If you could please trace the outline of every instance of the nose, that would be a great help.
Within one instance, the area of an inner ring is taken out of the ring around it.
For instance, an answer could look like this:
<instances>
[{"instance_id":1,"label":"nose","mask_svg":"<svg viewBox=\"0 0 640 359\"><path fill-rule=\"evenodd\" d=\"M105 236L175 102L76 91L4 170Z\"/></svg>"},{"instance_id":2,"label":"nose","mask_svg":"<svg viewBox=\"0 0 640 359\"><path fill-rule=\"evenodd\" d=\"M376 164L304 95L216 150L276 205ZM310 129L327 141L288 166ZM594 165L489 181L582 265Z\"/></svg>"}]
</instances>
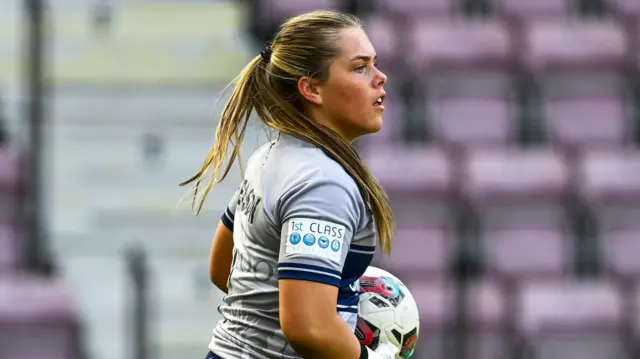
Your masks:
<instances>
[{"instance_id":1,"label":"nose","mask_svg":"<svg viewBox=\"0 0 640 359\"><path fill-rule=\"evenodd\" d=\"M385 85L387 81L387 76L383 72L376 68L377 74L375 82L376 87L381 87Z\"/></svg>"}]
</instances>

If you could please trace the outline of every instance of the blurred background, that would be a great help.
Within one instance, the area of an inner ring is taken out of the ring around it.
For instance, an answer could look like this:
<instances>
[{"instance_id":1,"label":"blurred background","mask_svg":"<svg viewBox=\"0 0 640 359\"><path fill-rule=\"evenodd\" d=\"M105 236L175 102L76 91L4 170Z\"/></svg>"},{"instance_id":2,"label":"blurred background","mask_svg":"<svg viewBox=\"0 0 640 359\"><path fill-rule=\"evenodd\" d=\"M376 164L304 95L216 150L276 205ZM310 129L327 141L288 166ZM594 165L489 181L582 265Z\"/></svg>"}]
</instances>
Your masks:
<instances>
[{"instance_id":1,"label":"blurred background","mask_svg":"<svg viewBox=\"0 0 640 359\"><path fill-rule=\"evenodd\" d=\"M498 358L601 359L637 358L640 335L640 144L639 98L640 0L146 0L2 0L0 16L0 359L100 359L199 358L205 355L222 294L208 282L207 264L210 242L220 215L241 179L237 168L217 187L200 218L192 216L186 190L176 185L197 171L213 139L215 126L229 92L222 89L263 46L284 19L309 10L332 8L359 14L376 49L382 70L389 74L384 130L357 143L361 155L388 191L399 227L392 257L376 257L374 264L387 269L407 282L420 306L422 327L414 358ZM243 146L246 155L267 139L267 132L256 121Z\"/></svg>"}]
</instances>

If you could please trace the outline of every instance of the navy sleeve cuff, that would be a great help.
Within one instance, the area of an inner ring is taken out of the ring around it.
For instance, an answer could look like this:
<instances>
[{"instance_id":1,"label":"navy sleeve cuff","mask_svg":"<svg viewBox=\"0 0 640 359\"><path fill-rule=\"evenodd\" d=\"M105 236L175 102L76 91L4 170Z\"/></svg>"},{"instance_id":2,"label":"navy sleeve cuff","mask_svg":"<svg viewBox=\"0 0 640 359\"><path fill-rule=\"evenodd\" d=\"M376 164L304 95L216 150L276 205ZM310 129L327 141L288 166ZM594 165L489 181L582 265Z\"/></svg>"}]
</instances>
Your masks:
<instances>
[{"instance_id":1,"label":"navy sleeve cuff","mask_svg":"<svg viewBox=\"0 0 640 359\"><path fill-rule=\"evenodd\" d=\"M287 263L285 262L278 265L278 271L279 279L289 279L311 281L339 287L341 279L341 273L337 271L327 268L312 265L296 263Z\"/></svg>"},{"instance_id":2,"label":"navy sleeve cuff","mask_svg":"<svg viewBox=\"0 0 640 359\"><path fill-rule=\"evenodd\" d=\"M233 231L234 227L234 214L227 208L221 218L222 223L230 230Z\"/></svg>"}]
</instances>

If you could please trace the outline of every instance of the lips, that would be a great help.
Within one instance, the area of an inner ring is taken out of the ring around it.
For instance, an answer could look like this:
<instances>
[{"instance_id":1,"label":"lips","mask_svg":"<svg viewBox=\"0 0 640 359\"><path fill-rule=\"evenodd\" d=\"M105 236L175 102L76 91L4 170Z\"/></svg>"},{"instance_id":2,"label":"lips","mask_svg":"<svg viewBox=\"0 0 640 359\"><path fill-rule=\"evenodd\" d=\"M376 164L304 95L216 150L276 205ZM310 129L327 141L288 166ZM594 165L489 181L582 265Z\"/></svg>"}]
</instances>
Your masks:
<instances>
[{"instance_id":1,"label":"lips","mask_svg":"<svg viewBox=\"0 0 640 359\"><path fill-rule=\"evenodd\" d=\"M379 96L373 104L375 106L381 106L384 102L386 95L387 94L383 94Z\"/></svg>"}]
</instances>

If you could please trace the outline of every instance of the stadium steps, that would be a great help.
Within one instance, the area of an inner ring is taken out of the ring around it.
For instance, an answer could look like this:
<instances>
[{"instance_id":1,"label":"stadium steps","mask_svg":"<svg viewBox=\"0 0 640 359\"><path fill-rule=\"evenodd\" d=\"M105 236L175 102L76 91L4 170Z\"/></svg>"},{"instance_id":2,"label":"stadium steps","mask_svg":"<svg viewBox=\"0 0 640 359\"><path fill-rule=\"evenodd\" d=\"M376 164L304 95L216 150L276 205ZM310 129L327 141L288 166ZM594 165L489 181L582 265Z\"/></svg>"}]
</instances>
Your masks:
<instances>
[{"instance_id":1,"label":"stadium steps","mask_svg":"<svg viewBox=\"0 0 640 359\"><path fill-rule=\"evenodd\" d=\"M241 179L235 166L226 181L217 186L200 217L191 214L189 198L178 204L186 189L176 185L198 166L211 142L197 132L211 131L214 123L208 123L196 131L161 131L169 143L163 164L150 168L141 160L137 136L126 136L127 127L115 124L104 131L91 134L85 131L83 136L71 136L74 130L66 123L67 130L55 132L51 166L53 179L48 183L50 218L56 255L75 287L88 330L89 348L96 359L120 359L127 348L127 313L128 279L122 263L124 249L135 244L147 248L151 269L152 287L156 296L153 334L156 357L167 358L201 356L205 351L213 328L219 317L215 309L222 296L207 281L207 262L212 236L221 214ZM262 141L249 139L258 134L251 133L243 150L248 154ZM89 143L84 135L93 137Z\"/></svg>"},{"instance_id":2,"label":"stadium steps","mask_svg":"<svg viewBox=\"0 0 640 359\"><path fill-rule=\"evenodd\" d=\"M50 76L56 87L48 104L48 117L44 187L46 219L54 251L66 280L74 290L86 332L91 359L127 359L130 284L122 257L123 249L135 243L148 247L153 291L156 295L153 336L157 359L203 357L214 325L218 319L216 308L221 294L207 282L207 259L212 235L222 210L237 187L239 176L235 167L228 181L218 187L201 218L191 216L187 203L176 206L185 191L176 184L198 168L213 139L215 122L226 98L214 105L218 93L256 52L244 37L244 15L233 1L194 2L176 1L171 2L117 1L116 29L110 38L97 41L91 28L89 7L81 0L51 1L53 20ZM0 86L6 99L11 133L24 129L21 120L23 99L19 84L22 46L18 35L0 43ZM20 0L8 0L0 14L0 33L21 33L22 8ZM142 139L147 133L165 137L163 161L155 165L146 164L142 151Z\"/></svg>"}]
</instances>

